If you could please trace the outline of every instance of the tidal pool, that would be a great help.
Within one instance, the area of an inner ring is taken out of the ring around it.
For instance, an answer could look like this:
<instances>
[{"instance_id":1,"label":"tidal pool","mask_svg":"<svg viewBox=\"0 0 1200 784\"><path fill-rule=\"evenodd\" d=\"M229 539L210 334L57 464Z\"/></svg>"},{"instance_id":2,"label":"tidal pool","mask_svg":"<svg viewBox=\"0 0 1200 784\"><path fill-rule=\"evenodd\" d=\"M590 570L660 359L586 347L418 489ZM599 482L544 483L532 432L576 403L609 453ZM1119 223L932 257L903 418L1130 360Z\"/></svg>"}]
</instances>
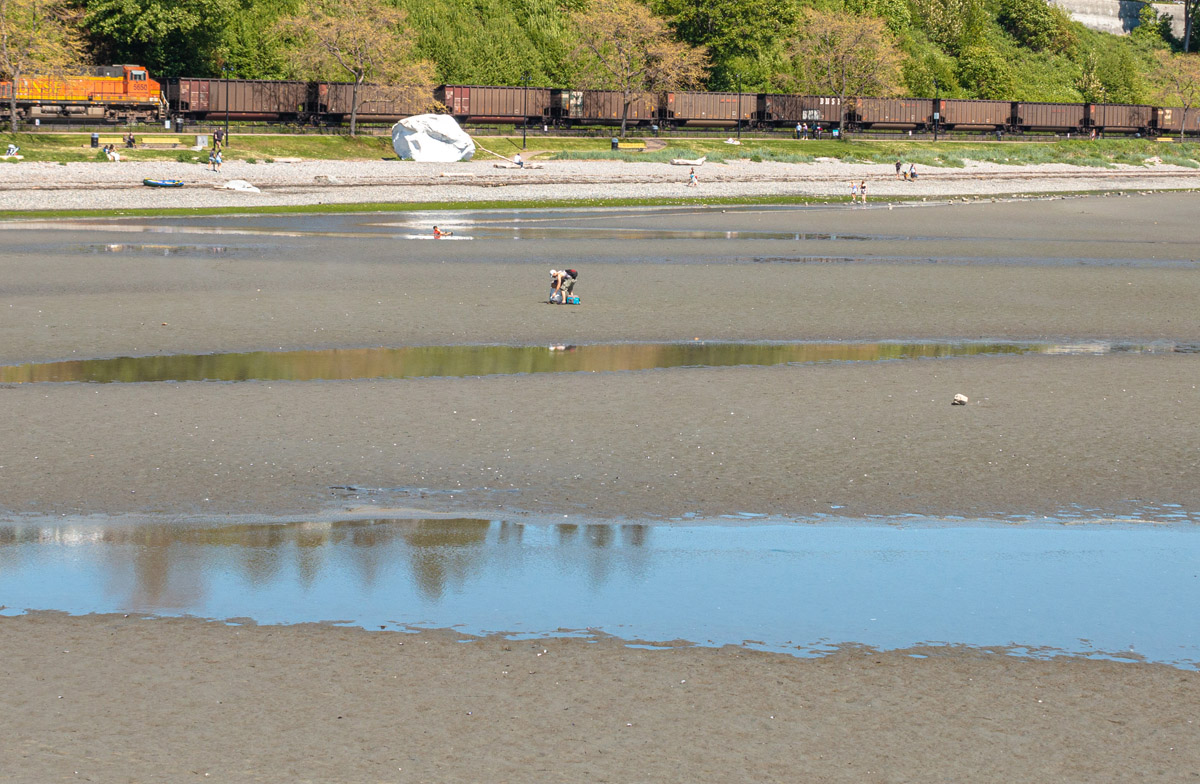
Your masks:
<instances>
[{"instance_id":1,"label":"tidal pool","mask_svg":"<svg viewBox=\"0 0 1200 784\"><path fill-rule=\"evenodd\" d=\"M130 382L287 380L292 381L385 378L454 377L535 373L608 372L687 367L763 366L802 363L896 360L984 355L1195 352L1196 346L1170 343L1140 345L1099 342L1068 344L972 341L784 343L696 342L682 343L646 343L539 346L470 345L374 348L125 357L0 366L0 383L63 382Z\"/></svg>"},{"instance_id":2,"label":"tidal pool","mask_svg":"<svg viewBox=\"0 0 1200 784\"><path fill-rule=\"evenodd\" d=\"M8 614L31 610L140 613L251 620L269 624L330 621L376 629L453 628L469 635L496 633L529 637L606 633L632 642L682 640L701 645L734 644L801 655L818 655L844 643L894 649L929 643L1008 647L1025 656L1069 654L1163 662L1192 670L1200 659L1200 528L1193 523L1014 524L929 521L859 521L637 524L541 524L461 519L262 524L96 524L88 522L0 526L0 602Z\"/></svg>"}]
</instances>

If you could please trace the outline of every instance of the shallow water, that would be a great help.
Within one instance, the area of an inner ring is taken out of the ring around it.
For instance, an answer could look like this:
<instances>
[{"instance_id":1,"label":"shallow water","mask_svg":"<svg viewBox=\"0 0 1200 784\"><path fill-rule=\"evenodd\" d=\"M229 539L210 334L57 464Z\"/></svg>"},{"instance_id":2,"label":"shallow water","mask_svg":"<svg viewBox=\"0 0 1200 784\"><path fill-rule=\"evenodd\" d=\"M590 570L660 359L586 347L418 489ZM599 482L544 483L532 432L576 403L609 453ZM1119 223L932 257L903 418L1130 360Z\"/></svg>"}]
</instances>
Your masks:
<instances>
[{"instance_id":1,"label":"shallow water","mask_svg":"<svg viewBox=\"0 0 1200 784\"><path fill-rule=\"evenodd\" d=\"M609 372L688 367L766 366L784 364L901 360L982 355L1148 353L1195 352L1198 347L1188 344L1122 344L1091 342L1069 344L967 341L926 342L751 343L719 342L599 344L560 346L440 346L314 350L302 351L125 357L0 366L0 383L64 382L161 382L165 381L338 380L378 378L453 377L539 373Z\"/></svg>"},{"instance_id":2,"label":"shallow water","mask_svg":"<svg viewBox=\"0 0 1200 784\"><path fill-rule=\"evenodd\" d=\"M816 655L846 643L893 649L928 643L1010 647L1026 655L1070 654L1151 660L1194 669L1200 658L1200 527L1190 524L1120 523L1083 526L920 521L799 523L607 525L533 524L463 519L240 525L147 524L127 525L77 523L0 527L0 600L9 614L25 610L178 614L273 623L333 621L370 628L454 628L466 634L505 633L521 637L602 632L632 641L686 640L701 645L741 644L799 655Z\"/></svg>"}]
</instances>

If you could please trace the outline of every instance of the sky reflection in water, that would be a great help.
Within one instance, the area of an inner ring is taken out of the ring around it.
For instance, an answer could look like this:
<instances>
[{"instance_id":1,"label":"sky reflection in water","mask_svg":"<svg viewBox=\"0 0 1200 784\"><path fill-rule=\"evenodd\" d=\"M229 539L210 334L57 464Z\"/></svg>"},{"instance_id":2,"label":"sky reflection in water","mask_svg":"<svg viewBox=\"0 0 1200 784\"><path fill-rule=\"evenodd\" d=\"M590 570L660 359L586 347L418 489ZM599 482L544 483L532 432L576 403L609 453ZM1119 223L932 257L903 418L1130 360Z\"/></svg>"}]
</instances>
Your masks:
<instances>
[{"instance_id":1,"label":"sky reflection in water","mask_svg":"<svg viewBox=\"0 0 1200 784\"><path fill-rule=\"evenodd\" d=\"M1137 656L1193 668L1200 659L1200 565L1200 528L1190 524L960 525L847 523L723 525L545 525L476 520L405 520L263 525L115 525L11 526L0 528L0 602L11 610L54 609L72 612L146 612L277 623L341 621L370 628L453 627L470 634L501 632L536 636L589 628L631 640L687 640L701 644L745 644L804 655L849 642L894 649L929 642Z\"/></svg>"}]
</instances>

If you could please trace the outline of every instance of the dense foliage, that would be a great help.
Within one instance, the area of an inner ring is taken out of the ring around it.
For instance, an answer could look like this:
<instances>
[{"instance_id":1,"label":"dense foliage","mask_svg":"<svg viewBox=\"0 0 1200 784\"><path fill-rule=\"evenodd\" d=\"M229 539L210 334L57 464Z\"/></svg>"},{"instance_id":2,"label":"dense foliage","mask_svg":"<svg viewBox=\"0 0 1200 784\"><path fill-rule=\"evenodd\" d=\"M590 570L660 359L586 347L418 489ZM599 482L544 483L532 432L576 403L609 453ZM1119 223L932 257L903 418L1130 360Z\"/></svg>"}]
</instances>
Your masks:
<instances>
[{"instance_id":1,"label":"dense foliage","mask_svg":"<svg viewBox=\"0 0 1200 784\"><path fill-rule=\"evenodd\" d=\"M807 11L835 13L854 19L879 19L887 31L883 62L900 64L898 79L879 81L878 92L927 96L1062 101L1150 102L1162 87L1156 71L1155 51L1184 49L1149 5L1144 13L1146 23L1127 38L1089 31L1043 0L639 0L665 22L677 40L707 52L707 88L719 90L774 91L806 82L812 64L797 58ZM233 74L242 78L283 78L299 76L277 21L302 12L307 0L69 0L79 10L75 17L92 62L134 62L145 64L156 76ZM572 86L588 82L577 57L580 34L573 23L593 0L379 0L405 11L414 42L409 58L435 64L435 80L453 83L521 84L525 78L534 86Z\"/></svg>"}]
</instances>

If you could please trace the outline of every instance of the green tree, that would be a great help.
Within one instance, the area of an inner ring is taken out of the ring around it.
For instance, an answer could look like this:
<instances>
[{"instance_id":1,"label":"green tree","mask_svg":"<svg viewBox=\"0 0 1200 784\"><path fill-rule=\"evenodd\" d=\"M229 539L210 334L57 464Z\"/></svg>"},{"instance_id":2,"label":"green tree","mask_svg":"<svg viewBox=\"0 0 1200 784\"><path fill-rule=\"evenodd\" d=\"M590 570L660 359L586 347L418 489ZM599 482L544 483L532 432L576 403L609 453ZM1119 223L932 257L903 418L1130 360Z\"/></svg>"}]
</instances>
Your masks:
<instances>
[{"instance_id":1,"label":"green tree","mask_svg":"<svg viewBox=\"0 0 1200 784\"><path fill-rule=\"evenodd\" d=\"M789 51L795 63L798 85L802 91L836 95L840 100L844 117L848 97L895 94L900 82L900 54L883 20L876 17L863 17L808 9L805 13Z\"/></svg>"},{"instance_id":2,"label":"green tree","mask_svg":"<svg viewBox=\"0 0 1200 784\"><path fill-rule=\"evenodd\" d=\"M0 77L15 85L23 76L37 74L53 76L80 62L81 48L70 6L62 0L0 0ZM17 133L17 90L11 88L9 92L10 128L13 133Z\"/></svg>"},{"instance_id":3,"label":"green tree","mask_svg":"<svg viewBox=\"0 0 1200 784\"><path fill-rule=\"evenodd\" d=\"M860 16L871 16L878 17L884 20L888 27L894 34L898 34L909 27L912 22L912 8L908 0L844 0L846 10Z\"/></svg>"},{"instance_id":4,"label":"green tree","mask_svg":"<svg viewBox=\"0 0 1200 784\"><path fill-rule=\"evenodd\" d=\"M1008 63L1000 53L986 44L977 44L966 47L958 58L958 77L961 84L971 93L972 97L986 99L1002 99L1011 98L1014 93L1014 78Z\"/></svg>"},{"instance_id":5,"label":"green tree","mask_svg":"<svg viewBox=\"0 0 1200 784\"><path fill-rule=\"evenodd\" d=\"M675 40L665 21L635 0L592 0L587 8L573 13L577 42L573 55L581 87L619 90L623 97L621 135L625 135L629 108L636 100L649 93L699 85L705 76L706 51Z\"/></svg>"},{"instance_id":6,"label":"green tree","mask_svg":"<svg viewBox=\"0 0 1200 784\"><path fill-rule=\"evenodd\" d=\"M1156 64L1154 76L1158 84L1156 96L1165 106L1182 108L1182 122L1180 128L1180 142L1184 140L1184 133L1188 126L1189 112L1200 105L1200 56L1189 54L1175 54L1165 51L1157 51L1155 55Z\"/></svg>"},{"instance_id":7,"label":"green tree","mask_svg":"<svg viewBox=\"0 0 1200 784\"><path fill-rule=\"evenodd\" d=\"M914 19L932 40L950 52L957 54L966 46L978 40L983 34L989 20L989 15L982 0L911 0Z\"/></svg>"},{"instance_id":8,"label":"green tree","mask_svg":"<svg viewBox=\"0 0 1200 784\"><path fill-rule=\"evenodd\" d=\"M147 67L152 76L203 76L219 74L220 68L213 55L235 7L235 0L85 0L85 22L96 58L105 63L136 63Z\"/></svg>"},{"instance_id":9,"label":"green tree","mask_svg":"<svg viewBox=\"0 0 1200 784\"><path fill-rule=\"evenodd\" d=\"M904 55L902 66L903 81L909 95L924 97L952 97L962 94L956 71L956 61L929 42L922 33L909 30L900 38L900 48Z\"/></svg>"},{"instance_id":10,"label":"green tree","mask_svg":"<svg viewBox=\"0 0 1200 784\"><path fill-rule=\"evenodd\" d=\"M742 87L749 89L767 89L782 51L782 41L793 28L800 17L799 0L724 0L720 3L709 0L657 0L653 10L671 19L671 25L680 39L688 43L708 50L711 65L709 87L718 90L736 89L740 77Z\"/></svg>"},{"instance_id":11,"label":"green tree","mask_svg":"<svg viewBox=\"0 0 1200 784\"><path fill-rule=\"evenodd\" d=\"M215 47L212 59L220 66L228 66L239 78L256 79L282 79L288 77L291 65L277 26L280 18L297 12L300 0L245 0L233 12L228 23Z\"/></svg>"},{"instance_id":12,"label":"green tree","mask_svg":"<svg viewBox=\"0 0 1200 784\"><path fill-rule=\"evenodd\" d=\"M356 136L357 118L362 86L370 76L390 88L395 98L405 94L416 95L432 88L433 64L426 61L412 61L409 57L415 37L406 24L407 13L380 0L308 0L298 13L280 20L279 29L291 39L290 49L298 71L306 77L318 79L349 75L353 81L350 134Z\"/></svg>"},{"instance_id":13,"label":"green tree","mask_svg":"<svg viewBox=\"0 0 1200 784\"><path fill-rule=\"evenodd\" d=\"M1117 103L1140 103L1144 100L1144 67L1130 54L1129 47L1122 42L1121 46L1103 51L1097 57L1096 74L1103 84L1107 101Z\"/></svg>"},{"instance_id":14,"label":"green tree","mask_svg":"<svg viewBox=\"0 0 1200 784\"><path fill-rule=\"evenodd\" d=\"M529 73L531 84L537 86L565 85L572 81L573 71L569 59L574 43L569 7L561 6L554 0L472 0L468 6L465 0L400 0L400 5L408 11L410 25L417 35L414 55L435 62L438 79L444 82L507 85L520 84L525 73Z\"/></svg>"},{"instance_id":15,"label":"green tree","mask_svg":"<svg viewBox=\"0 0 1200 784\"><path fill-rule=\"evenodd\" d=\"M1131 38L1158 47L1168 46L1172 38L1170 17L1165 13L1160 16L1152 4L1145 3L1139 13L1139 23L1130 34Z\"/></svg>"},{"instance_id":16,"label":"green tree","mask_svg":"<svg viewBox=\"0 0 1200 784\"><path fill-rule=\"evenodd\" d=\"M1044 0L999 0L997 12L997 21L1024 46L1035 51L1054 50L1062 52L1071 49L1075 43L1070 27L1070 20L1061 8L1049 4Z\"/></svg>"}]
</instances>

